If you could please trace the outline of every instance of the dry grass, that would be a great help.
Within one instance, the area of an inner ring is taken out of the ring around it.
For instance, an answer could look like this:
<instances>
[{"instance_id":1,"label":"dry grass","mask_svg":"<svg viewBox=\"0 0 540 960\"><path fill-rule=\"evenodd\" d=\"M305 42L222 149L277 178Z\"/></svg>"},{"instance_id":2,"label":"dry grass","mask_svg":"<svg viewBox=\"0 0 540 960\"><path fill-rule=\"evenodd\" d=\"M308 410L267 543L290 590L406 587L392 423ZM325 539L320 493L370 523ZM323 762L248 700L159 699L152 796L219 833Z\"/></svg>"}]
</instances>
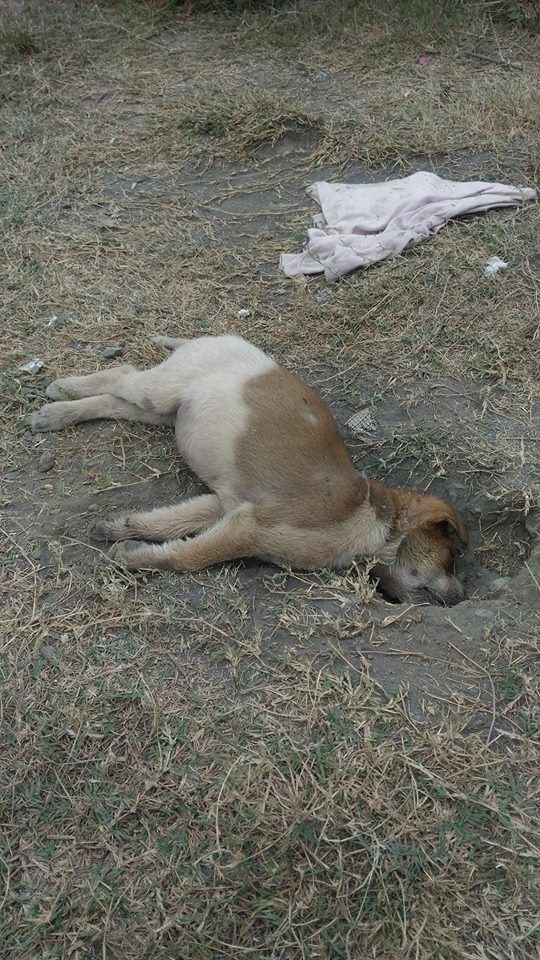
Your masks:
<instances>
[{"instance_id":1,"label":"dry grass","mask_svg":"<svg viewBox=\"0 0 540 960\"><path fill-rule=\"evenodd\" d=\"M31 564L10 583L12 648L6 652L2 713L6 737L4 749L3 857L5 888L1 942L4 956L196 958L235 955L259 957L477 957L479 943L490 958L533 958L538 944L536 871L540 837L536 812L538 750L531 739L538 730L538 688L531 669L535 646L532 635L511 646L512 670L502 649L493 666L500 711L480 733L467 732L479 705L456 699L459 711L433 728L410 717L405 695L388 700L372 682L367 661L357 662L352 681L337 637L332 645L334 663L306 662L292 651L268 669L252 636L248 662L242 660L241 612L230 640L229 668L217 674L201 656L201 644L224 643L226 624L214 618L191 621L191 610L173 610L164 599L152 608L114 573L95 588L106 607L99 623L89 622L64 574L62 594L72 597L71 616L61 621L43 596L29 619L34 591ZM183 652L165 639L167 627L184 635ZM127 586L137 615L122 604ZM476 677L482 668L468 663L465 670Z\"/></svg>"},{"instance_id":2,"label":"dry grass","mask_svg":"<svg viewBox=\"0 0 540 960\"><path fill-rule=\"evenodd\" d=\"M219 139L222 150L227 153L247 154L264 144L273 144L290 132L305 129L316 130L319 124L316 119L287 101L267 96L260 90L248 91L247 95L239 96L237 87L228 90L225 95L223 90L215 90L212 97L207 90L200 98L196 109L192 109L182 120L182 124L188 133L196 136L205 135Z\"/></svg>"},{"instance_id":3,"label":"dry grass","mask_svg":"<svg viewBox=\"0 0 540 960\"><path fill-rule=\"evenodd\" d=\"M352 410L368 402L385 424L355 452L381 476L460 493L461 505L480 503L483 518L475 561L504 573L523 567L524 521L538 501L535 409L539 336L536 206L460 221L415 250L327 288L319 281L287 282L275 269L280 251L299 247L311 214L302 189L319 176L397 176L431 162L448 175L533 183L537 174L538 46L525 5L512 20L506 4L397 2L251 6L217 15L211 4L84 4L55 2L17 4L2 14L2 323L3 483L0 506L7 516L2 597L1 647L2 813L0 957L80 960L265 958L344 960L530 960L538 954L538 703L535 564L515 606L490 602L439 613L385 606L359 570L309 577L247 566L182 577L133 578L109 567L87 540L87 522L98 511L175 496L192 482L173 460L170 435L126 424L33 440L26 432L25 417L39 403L48 377L103 364L102 347L124 343L129 362L155 361L151 333L240 330L310 376L324 394ZM482 265L494 253L509 261L509 270L488 280ZM34 356L44 360L43 376L25 377L17 367ZM54 453L55 467L44 474L35 466L44 450ZM438 51L429 68L416 63L427 45Z\"/></svg>"}]
</instances>

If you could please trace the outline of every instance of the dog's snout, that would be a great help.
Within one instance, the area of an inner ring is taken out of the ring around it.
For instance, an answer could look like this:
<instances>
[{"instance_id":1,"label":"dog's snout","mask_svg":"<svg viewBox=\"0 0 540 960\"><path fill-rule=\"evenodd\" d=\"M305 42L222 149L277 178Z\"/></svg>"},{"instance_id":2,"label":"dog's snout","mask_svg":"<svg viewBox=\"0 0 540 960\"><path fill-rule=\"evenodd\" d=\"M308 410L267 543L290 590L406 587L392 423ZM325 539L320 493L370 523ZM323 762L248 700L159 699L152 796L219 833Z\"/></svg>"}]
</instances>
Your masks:
<instances>
[{"instance_id":1,"label":"dog's snout","mask_svg":"<svg viewBox=\"0 0 540 960\"><path fill-rule=\"evenodd\" d=\"M440 577L435 579L429 587L429 592L439 604L447 606L453 606L463 601L466 595L463 584L455 577Z\"/></svg>"}]
</instances>

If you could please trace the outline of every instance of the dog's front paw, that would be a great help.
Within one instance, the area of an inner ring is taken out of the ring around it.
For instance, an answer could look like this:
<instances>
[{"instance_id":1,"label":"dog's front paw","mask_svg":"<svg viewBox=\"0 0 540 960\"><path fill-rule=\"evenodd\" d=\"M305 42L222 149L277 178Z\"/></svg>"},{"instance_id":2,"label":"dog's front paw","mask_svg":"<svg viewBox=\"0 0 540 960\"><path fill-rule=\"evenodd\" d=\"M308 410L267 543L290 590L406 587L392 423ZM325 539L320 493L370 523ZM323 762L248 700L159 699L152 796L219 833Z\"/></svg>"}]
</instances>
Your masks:
<instances>
[{"instance_id":1,"label":"dog's front paw","mask_svg":"<svg viewBox=\"0 0 540 960\"><path fill-rule=\"evenodd\" d=\"M127 540L132 536L133 532L130 528L129 515L96 521L90 528L90 536L94 539L99 541L112 542Z\"/></svg>"},{"instance_id":2,"label":"dog's front paw","mask_svg":"<svg viewBox=\"0 0 540 960\"><path fill-rule=\"evenodd\" d=\"M60 430L73 420L70 415L70 406L69 401L47 404L43 405L40 409L32 415L30 422L31 430L36 433Z\"/></svg>"},{"instance_id":3,"label":"dog's front paw","mask_svg":"<svg viewBox=\"0 0 540 960\"><path fill-rule=\"evenodd\" d=\"M141 563L137 561L137 554L140 549L148 546L143 541L133 540L124 540L113 545L107 552L108 557L118 564L127 569L138 569Z\"/></svg>"},{"instance_id":4,"label":"dog's front paw","mask_svg":"<svg viewBox=\"0 0 540 960\"><path fill-rule=\"evenodd\" d=\"M61 400L74 399L75 396L71 388L71 384L72 378L62 378L51 382L47 387L45 392L47 397L53 400Z\"/></svg>"}]
</instances>

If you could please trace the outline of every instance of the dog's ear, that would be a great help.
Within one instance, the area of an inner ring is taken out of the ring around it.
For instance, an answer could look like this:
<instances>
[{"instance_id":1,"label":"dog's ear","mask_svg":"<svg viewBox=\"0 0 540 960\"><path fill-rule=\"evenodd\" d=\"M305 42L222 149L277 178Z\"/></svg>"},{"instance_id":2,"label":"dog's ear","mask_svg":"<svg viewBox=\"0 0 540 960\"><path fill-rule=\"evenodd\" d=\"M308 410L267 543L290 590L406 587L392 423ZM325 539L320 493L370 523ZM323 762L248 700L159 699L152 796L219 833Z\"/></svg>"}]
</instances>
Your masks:
<instances>
[{"instance_id":1,"label":"dog's ear","mask_svg":"<svg viewBox=\"0 0 540 960\"><path fill-rule=\"evenodd\" d=\"M435 497L423 496L416 499L406 508L402 517L402 528L407 534L416 529L422 529L444 523L449 525L456 533L462 543L466 545L469 539L467 525L461 516L446 502Z\"/></svg>"}]
</instances>

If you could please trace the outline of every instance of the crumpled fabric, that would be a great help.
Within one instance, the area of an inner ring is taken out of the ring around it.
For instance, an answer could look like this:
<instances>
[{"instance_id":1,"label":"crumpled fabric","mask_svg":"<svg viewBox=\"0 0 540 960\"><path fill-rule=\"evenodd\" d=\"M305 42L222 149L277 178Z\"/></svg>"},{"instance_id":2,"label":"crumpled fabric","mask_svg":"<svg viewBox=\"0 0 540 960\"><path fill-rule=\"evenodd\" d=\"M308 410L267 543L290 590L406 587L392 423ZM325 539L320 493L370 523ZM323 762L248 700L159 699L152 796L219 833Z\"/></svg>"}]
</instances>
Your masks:
<instances>
[{"instance_id":1,"label":"crumpled fabric","mask_svg":"<svg viewBox=\"0 0 540 960\"><path fill-rule=\"evenodd\" d=\"M492 208L518 205L537 196L532 188L520 188L504 184L477 181L459 182L443 179L431 172L417 172L405 178L370 184L357 184L316 182L306 191L320 206L322 212L314 217L314 227L308 230L308 237L304 252L297 254L281 254L280 267L287 276L323 273L329 283L348 273L399 253L408 246L419 242L438 232L449 220L462 215L482 212Z\"/></svg>"}]
</instances>

